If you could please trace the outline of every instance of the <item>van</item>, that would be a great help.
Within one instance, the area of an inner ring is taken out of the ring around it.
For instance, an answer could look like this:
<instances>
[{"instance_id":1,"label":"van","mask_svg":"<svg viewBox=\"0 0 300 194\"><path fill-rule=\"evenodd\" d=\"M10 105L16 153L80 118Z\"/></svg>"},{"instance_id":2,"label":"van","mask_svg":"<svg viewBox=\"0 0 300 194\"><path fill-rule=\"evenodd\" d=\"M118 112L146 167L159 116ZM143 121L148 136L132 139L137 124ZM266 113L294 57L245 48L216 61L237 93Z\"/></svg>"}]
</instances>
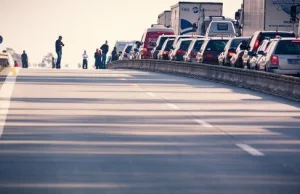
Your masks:
<instances>
[{"instance_id":1,"label":"van","mask_svg":"<svg viewBox=\"0 0 300 194\"><path fill-rule=\"evenodd\" d=\"M114 48L115 46L117 50L117 53L122 52L127 44L132 44L136 41L125 41L120 40L116 41Z\"/></svg>"},{"instance_id":2,"label":"van","mask_svg":"<svg viewBox=\"0 0 300 194\"><path fill-rule=\"evenodd\" d=\"M170 28L163 27L159 26L154 26L151 28L146 29L142 37L141 41L141 45L139 49L139 59L151 59L152 57L152 56L151 52L156 45L157 39L158 41L159 36L164 35L174 35L174 29Z\"/></svg>"},{"instance_id":3,"label":"van","mask_svg":"<svg viewBox=\"0 0 300 194\"><path fill-rule=\"evenodd\" d=\"M236 37L236 33L235 28L232 22L230 21L212 21L209 26L206 32L206 36L207 38L212 37Z\"/></svg>"}]
</instances>

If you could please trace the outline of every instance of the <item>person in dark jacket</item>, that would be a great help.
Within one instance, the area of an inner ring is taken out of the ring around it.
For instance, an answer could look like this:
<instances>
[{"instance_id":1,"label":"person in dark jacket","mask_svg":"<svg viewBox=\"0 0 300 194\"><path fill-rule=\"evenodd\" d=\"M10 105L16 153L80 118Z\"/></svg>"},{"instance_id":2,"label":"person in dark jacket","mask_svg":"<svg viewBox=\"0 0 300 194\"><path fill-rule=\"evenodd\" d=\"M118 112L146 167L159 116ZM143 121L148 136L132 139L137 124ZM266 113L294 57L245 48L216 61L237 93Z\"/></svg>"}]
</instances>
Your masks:
<instances>
[{"instance_id":1,"label":"person in dark jacket","mask_svg":"<svg viewBox=\"0 0 300 194\"><path fill-rule=\"evenodd\" d=\"M100 69L101 65L101 59L102 55L101 57L101 51L98 49L96 49L96 51L94 55L95 61L95 65L96 69Z\"/></svg>"},{"instance_id":2,"label":"person in dark jacket","mask_svg":"<svg viewBox=\"0 0 300 194\"><path fill-rule=\"evenodd\" d=\"M21 54L22 63L22 67L24 68L28 68L28 57L24 49L22 56Z\"/></svg>"},{"instance_id":3,"label":"person in dark jacket","mask_svg":"<svg viewBox=\"0 0 300 194\"><path fill-rule=\"evenodd\" d=\"M118 60L118 56L117 49L115 46L111 54L112 56L112 61L114 61Z\"/></svg>"},{"instance_id":4,"label":"person in dark jacket","mask_svg":"<svg viewBox=\"0 0 300 194\"><path fill-rule=\"evenodd\" d=\"M107 54L109 50L108 42L106 39L105 44L102 45L100 49L102 50L102 66L105 70L106 66L106 62Z\"/></svg>"},{"instance_id":5,"label":"person in dark jacket","mask_svg":"<svg viewBox=\"0 0 300 194\"><path fill-rule=\"evenodd\" d=\"M62 36L59 36L58 40L56 40L55 45L57 56L56 68L59 69L61 68L62 50L62 47L65 46L63 42L62 41Z\"/></svg>"}]
</instances>

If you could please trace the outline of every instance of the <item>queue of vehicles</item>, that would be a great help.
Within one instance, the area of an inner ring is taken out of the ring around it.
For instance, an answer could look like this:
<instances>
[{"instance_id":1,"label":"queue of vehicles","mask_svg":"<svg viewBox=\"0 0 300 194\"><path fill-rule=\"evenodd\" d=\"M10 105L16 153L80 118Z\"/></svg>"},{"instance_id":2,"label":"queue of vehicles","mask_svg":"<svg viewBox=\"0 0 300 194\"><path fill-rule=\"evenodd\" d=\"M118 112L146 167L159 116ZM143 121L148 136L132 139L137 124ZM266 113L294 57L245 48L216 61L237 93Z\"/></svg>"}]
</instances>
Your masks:
<instances>
[{"instance_id":1,"label":"queue of vehicles","mask_svg":"<svg viewBox=\"0 0 300 194\"><path fill-rule=\"evenodd\" d=\"M126 45L119 60L149 59L179 61L198 63L203 63L213 65L227 66L237 68L244 68L272 72L282 74L300 75L300 41L294 32L282 31L256 31L251 37L240 37L222 36L225 34L215 35L214 37L194 35L175 35L173 29L159 26L153 26L144 32L143 37L141 42L137 41Z\"/></svg>"},{"instance_id":2,"label":"queue of vehicles","mask_svg":"<svg viewBox=\"0 0 300 194\"><path fill-rule=\"evenodd\" d=\"M126 56L119 59L150 59L161 60L182 61L196 63L203 63L213 65L227 66L235 68L244 68L272 72L282 74L287 74L300 75L300 40L295 29L297 29L298 25L289 24L287 20L288 16L287 11L291 6L291 4L271 3L275 0L265 0L256 5L254 1L245 0L242 9L237 12L235 20L222 16L223 3L202 3L181 2L171 7L171 12L167 11L159 15L158 24L146 29L142 36L141 41L136 41L127 45L128 49L124 50ZM274 17L279 25L272 24L270 16ZM257 11L262 12L264 18L257 18ZM275 17L275 11L279 17ZM262 6L269 5L268 8ZM171 18L168 23L167 18ZM254 9L255 6L261 6ZM276 12L274 6L277 6ZM248 18L252 18L250 22Z\"/></svg>"}]
</instances>

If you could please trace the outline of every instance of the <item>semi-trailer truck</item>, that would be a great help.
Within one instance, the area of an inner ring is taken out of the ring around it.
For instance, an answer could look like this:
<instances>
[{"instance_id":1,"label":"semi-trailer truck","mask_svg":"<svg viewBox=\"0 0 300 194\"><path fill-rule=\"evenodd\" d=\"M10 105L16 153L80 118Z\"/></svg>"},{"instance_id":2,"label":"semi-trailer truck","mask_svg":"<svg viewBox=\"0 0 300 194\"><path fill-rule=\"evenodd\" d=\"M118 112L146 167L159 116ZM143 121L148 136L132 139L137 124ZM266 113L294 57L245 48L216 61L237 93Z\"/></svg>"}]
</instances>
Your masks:
<instances>
[{"instance_id":1,"label":"semi-trailer truck","mask_svg":"<svg viewBox=\"0 0 300 194\"><path fill-rule=\"evenodd\" d=\"M297 34L299 23L293 23L290 21L291 17L290 18L291 10L291 6L294 5L300 4L300 0L244 0L241 8L236 14L236 19L240 19L241 28L241 32L243 36L251 36L254 32L259 31L293 31ZM300 8L299 6L297 9L297 15L299 19Z\"/></svg>"},{"instance_id":2,"label":"semi-trailer truck","mask_svg":"<svg viewBox=\"0 0 300 194\"><path fill-rule=\"evenodd\" d=\"M175 30L175 34L178 35L189 35L193 34L200 35L205 35L206 31L202 26L207 26L207 24L205 25L205 18L209 17L210 16L222 16L223 14L223 3L217 2L180 2L175 5L171 7L171 27Z\"/></svg>"},{"instance_id":3,"label":"semi-trailer truck","mask_svg":"<svg viewBox=\"0 0 300 194\"><path fill-rule=\"evenodd\" d=\"M170 27L171 19L171 11L165 11L158 16L158 21L156 22L160 25L164 25L166 27Z\"/></svg>"}]
</instances>

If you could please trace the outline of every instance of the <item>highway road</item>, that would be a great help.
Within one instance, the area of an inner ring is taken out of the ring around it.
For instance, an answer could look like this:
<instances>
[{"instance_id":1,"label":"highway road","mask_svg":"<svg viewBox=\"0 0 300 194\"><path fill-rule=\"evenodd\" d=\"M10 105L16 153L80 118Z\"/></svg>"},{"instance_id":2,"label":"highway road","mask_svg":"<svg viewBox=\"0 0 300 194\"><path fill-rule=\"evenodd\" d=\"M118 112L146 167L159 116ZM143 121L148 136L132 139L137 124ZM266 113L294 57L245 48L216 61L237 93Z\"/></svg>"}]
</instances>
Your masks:
<instances>
[{"instance_id":1,"label":"highway road","mask_svg":"<svg viewBox=\"0 0 300 194\"><path fill-rule=\"evenodd\" d=\"M100 194L266 194L300 194L300 103L291 101L261 93L211 82L163 74L130 70L81 70L21 69L16 77L11 74L1 86L0 93L0 194Z\"/></svg>"}]
</instances>

